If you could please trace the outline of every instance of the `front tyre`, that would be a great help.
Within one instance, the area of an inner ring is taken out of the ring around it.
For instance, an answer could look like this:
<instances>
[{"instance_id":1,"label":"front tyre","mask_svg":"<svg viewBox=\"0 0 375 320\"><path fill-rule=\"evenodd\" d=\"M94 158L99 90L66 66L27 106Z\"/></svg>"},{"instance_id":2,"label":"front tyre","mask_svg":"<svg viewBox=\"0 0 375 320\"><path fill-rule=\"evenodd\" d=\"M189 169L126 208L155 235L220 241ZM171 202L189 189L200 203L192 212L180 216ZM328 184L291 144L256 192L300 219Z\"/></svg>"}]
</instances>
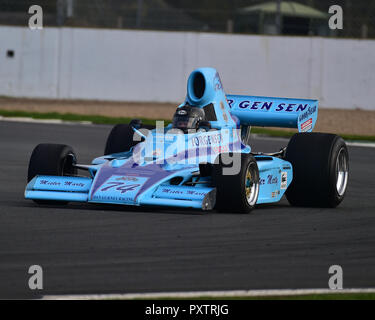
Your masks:
<instances>
[{"instance_id":1,"label":"front tyre","mask_svg":"<svg viewBox=\"0 0 375 320\"><path fill-rule=\"evenodd\" d=\"M141 137L140 137L135 133L130 124L116 124L112 129L107 139L105 148L104 155L119 153L128 151L137 144L141 141ZM155 128L155 126L149 125L144 125L139 129L144 129L151 130Z\"/></svg>"},{"instance_id":2,"label":"front tyre","mask_svg":"<svg viewBox=\"0 0 375 320\"><path fill-rule=\"evenodd\" d=\"M340 204L344 198L347 188L349 173L349 159L347 146L342 138L334 134L318 133L297 133L290 140L286 150L285 160L291 162L293 169L293 179L291 184L286 192L286 196L291 205L298 206L323 207L335 207Z\"/></svg>"},{"instance_id":3,"label":"front tyre","mask_svg":"<svg viewBox=\"0 0 375 320\"><path fill-rule=\"evenodd\" d=\"M259 172L256 160L254 158L251 154L220 154L213 167L212 172L212 180L217 189L216 209L219 211L224 212L249 213L255 206L258 199L259 191ZM236 170L236 166L240 166L239 170Z\"/></svg>"},{"instance_id":4,"label":"front tyre","mask_svg":"<svg viewBox=\"0 0 375 320\"><path fill-rule=\"evenodd\" d=\"M30 158L29 164L27 181L29 182L37 175L62 176L71 176L77 174L77 170L74 166L76 163L76 156L73 150L70 146L59 144L39 144L34 149ZM34 200L38 204L65 204L68 202L58 201Z\"/></svg>"}]
</instances>

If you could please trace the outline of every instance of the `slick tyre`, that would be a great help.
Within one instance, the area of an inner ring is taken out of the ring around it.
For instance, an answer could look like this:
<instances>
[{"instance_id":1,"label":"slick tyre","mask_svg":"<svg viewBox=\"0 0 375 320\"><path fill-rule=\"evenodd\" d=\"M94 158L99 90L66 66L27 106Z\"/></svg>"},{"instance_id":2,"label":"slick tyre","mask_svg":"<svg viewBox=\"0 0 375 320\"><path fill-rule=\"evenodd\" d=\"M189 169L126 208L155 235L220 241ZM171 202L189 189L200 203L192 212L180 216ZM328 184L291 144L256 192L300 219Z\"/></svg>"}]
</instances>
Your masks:
<instances>
[{"instance_id":1,"label":"slick tyre","mask_svg":"<svg viewBox=\"0 0 375 320\"><path fill-rule=\"evenodd\" d=\"M297 133L290 140L286 150L285 159L291 163L293 168L293 180L286 192L286 196L290 204L294 206L323 207L336 207L344 199L347 187L349 174L349 159L347 146L342 138L334 134L318 133Z\"/></svg>"},{"instance_id":2,"label":"slick tyre","mask_svg":"<svg viewBox=\"0 0 375 320\"><path fill-rule=\"evenodd\" d=\"M216 160L212 168L212 180L217 189L216 209L221 212L248 213L254 208L258 198L259 192L259 172L256 160L254 158L251 154L220 154ZM235 168L238 164L240 167ZM232 159L232 161L227 160Z\"/></svg>"},{"instance_id":3,"label":"slick tyre","mask_svg":"<svg viewBox=\"0 0 375 320\"><path fill-rule=\"evenodd\" d=\"M77 169L72 165L76 164L76 156L73 150L70 146L59 144L39 144L34 148L29 161L27 182L29 182L37 175L65 176L66 175L71 176L77 174ZM39 204L65 204L68 202L62 201L33 200Z\"/></svg>"},{"instance_id":4,"label":"slick tyre","mask_svg":"<svg viewBox=\"0 0 375 320\"><path fill-rule=\"evenodd\" d=\"M129 124L116 124L112 129L107 139L104 154L106 155L123 152L129 151L130 149L141 141L141 136L137 135ZM144 124L140 130L144 129L151 130L155 127Z\"/></svg>"}]
</instances>

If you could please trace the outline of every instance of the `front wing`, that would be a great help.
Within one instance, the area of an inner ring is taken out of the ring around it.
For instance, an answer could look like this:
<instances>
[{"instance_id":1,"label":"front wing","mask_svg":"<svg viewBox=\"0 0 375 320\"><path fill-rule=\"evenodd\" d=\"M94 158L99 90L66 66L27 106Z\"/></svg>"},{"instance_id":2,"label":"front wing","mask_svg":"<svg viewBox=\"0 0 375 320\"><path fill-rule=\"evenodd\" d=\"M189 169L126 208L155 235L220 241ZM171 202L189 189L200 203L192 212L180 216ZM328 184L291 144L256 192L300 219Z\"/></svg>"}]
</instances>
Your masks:
<instances>
[{"instance_id":1,"label":"front wing","mask_svg":"<svg viewBox=\"0 0 375 320\"><path fill-rule=\"evenodd\" d=\"M180 207L210 210L214 208L216 200L216 188L197 184L195 186L175 185L168 183L173 176L179 176L184 172L180 171L167 176L143 190L149 178L135 175L131 172L120 174L114 170L102 183L96 183L97 180L87 177L53 176L36 176L27 185L25 192L25 199L77 202L102 203L140 206L145 205ZM256 204L279 202L294 177L291 163L276 157L266 156L255 156L258 165L260 178L259 196Z\"/></svg>"},{"instance_id":2,"label":"front wing","mask_svg":"<svg viewBox=\"0 0 375 320\"><path fill-rule=\"evenodd\" d=\"M112 177L92 196L90 195L93 179L87 177L51 176L36 176L28 184L25 191L25 198L35 200L47 200L77 202L102 203L130 205L143 205L166 206L193 208L205 210L210 210L214 208L216 197L216 188L199 186L180 186L163 184L157 185L144 192L141 196L134 198L137 190L131 180L121 182L116 180L117 176Z\"/></svg>"}]
</instances>

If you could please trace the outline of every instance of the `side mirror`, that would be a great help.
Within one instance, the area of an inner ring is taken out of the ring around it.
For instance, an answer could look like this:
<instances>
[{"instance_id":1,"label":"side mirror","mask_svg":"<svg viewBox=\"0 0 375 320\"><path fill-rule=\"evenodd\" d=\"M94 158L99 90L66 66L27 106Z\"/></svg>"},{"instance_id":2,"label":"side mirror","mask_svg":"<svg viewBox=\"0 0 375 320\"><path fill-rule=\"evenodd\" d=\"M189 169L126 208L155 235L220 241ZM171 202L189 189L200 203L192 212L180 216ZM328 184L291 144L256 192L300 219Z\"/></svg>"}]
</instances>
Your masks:
<instances>
[{"instance_id":1,"label":"side mirror","mask_svg":"<svg viewBox=\"0 0 375 320\"><path fill-rule=\"evenodd\" d=\"M136 134L137 135L140 137L136 138L136 141L145 141L147 137L140 131L142 128L142 121L139 119L132 119L129 124L130 126Z\"/></svg>"},{"instance_id":2,"label":"side mirror","mask_svg":"<svg viewBox=\"0 0 375 320\"><path fill-rule=\"evenodd\" d=\"M139 119L132 119L129 124L132 127L136 129L140 129L142 125L142 121Z\"/></svg>"},{"instance_id":3,"label":"side mirror","mask_svg":"<svg viewBox=\"0 0 375 320\"><path fill-rule=\"evenodd\" d=\"M211 123L208 121L200 121L198 127L198 129L202 128L208 131L209 130L211 129Z\"/></svg>"}]
</instances>

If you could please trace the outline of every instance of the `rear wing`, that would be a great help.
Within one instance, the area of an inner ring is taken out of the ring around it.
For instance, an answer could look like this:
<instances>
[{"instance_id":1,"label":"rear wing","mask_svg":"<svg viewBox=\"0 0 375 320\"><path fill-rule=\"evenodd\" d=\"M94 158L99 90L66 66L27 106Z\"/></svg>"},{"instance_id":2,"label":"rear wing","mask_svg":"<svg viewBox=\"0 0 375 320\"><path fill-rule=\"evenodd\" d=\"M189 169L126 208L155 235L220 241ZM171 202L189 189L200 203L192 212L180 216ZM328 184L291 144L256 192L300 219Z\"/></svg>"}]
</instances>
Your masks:
<instances>
[{"instance_id":1,"label":"rear wing","mask_svg":"<svg viewBox=\"0 0 375 320\"><path fill-rule=\"evenodd\" d=\"M311 132L315 125L317 119L318 109L318 100L282 98L266 97L236 95L226 95L231 114L237 117L242 125L249 125L271 127L276 127L297 128L299 132Z\"/></svg>"}]
</instances>

